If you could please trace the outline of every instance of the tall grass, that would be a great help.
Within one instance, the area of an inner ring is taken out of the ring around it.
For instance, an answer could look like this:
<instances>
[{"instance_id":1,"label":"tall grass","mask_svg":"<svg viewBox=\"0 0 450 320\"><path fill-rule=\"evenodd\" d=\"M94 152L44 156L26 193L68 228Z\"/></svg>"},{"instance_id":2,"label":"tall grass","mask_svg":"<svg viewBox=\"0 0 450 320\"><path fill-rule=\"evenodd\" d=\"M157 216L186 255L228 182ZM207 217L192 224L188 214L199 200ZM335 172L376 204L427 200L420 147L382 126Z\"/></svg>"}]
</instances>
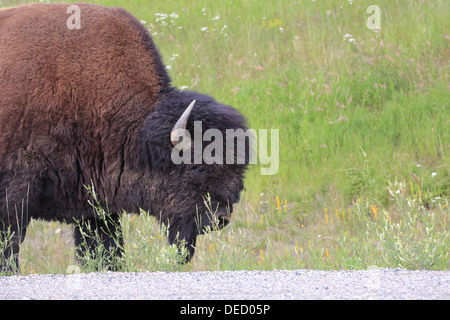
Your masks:
<instances>
[{"instance_id":1,"label":"tall grass","mask_svg":"<svg viewBox=\"0 0 450 320\"><path fill-rule=\"evenodd\" d=\"M126 8L146 25L160 50L175 85L206 93L241 110L252 128L280 129L280 166L277 175L261 176L258 164L251 168L245 182L247 189L230 225L225 230L200 237L194 260L188 266L176 266L181 270L260 268L364 268L371 265L416 268L448 269L448 197L450 193L450 147L449 66L448 62L450 37L449 2L445 0L423 1L376 1L381 10L381 29L377 32L366 27L368 1L250 1L148 1L100 0L95 3ZM32 222L33 232L28 233L22 255L23 269L39 272L54 272L53 266L32 267L42 254L47 260L63 247L71 248L60 235L70 232L70 227ZM137 217L124 215L129 227L126 251L136 252L136 245L148 260L133 263L132 270L158 269L150 257L160 250L172 250L158 239L159 229L148 216ZM396 181L415 188L402 190L400 202L388 191ZM65 266L72 263L70 249L63 249L64 254L50 264ZM55 250L42 248L43 234L49 242L56 241ZM150 246L137 242L145 232ZM2 6L18 2L2 1ZM55 228L65 230L53 235ZM373 218L374 207L378 220Z\"/></svg>"},{"instance_id":2,"label":"tall grass","mask_svg":"<svg viewBox=\"0 0 450 320\"><path fill-rule=\"evenodd\" d=\"M198 238L194 259L188 264L183 265L176 246L168 246L166 239L166 229L160 227L156 219L143 212L139 215L124 214L121 221L125 240L125 253L116 266L118 270L134 272L147 271L179 271L261 269L297 269L302 268L327 270L344 269L366 269L372 266L439 270L448 269L449 253L449 217L450 211L448 199L436 197L405 181L393 181L386 185L390 198L387 208L372 198L358 198L347 208L323 208L320 212L302 213L302 208L289 204L283 197L260 195L262 204L257 211L248 203L240 203L235 221L223 230L210 232ZM75 262L72 247L60 248L62 239L50 224L34 222L30 231L34 240L27 240L22 255L22 274L38 272L64 273ZM101 256L86 256L81 268L83 272L106 270L108 266ZM63 225L63 233L69 233L71 227Z\"/></svg>"}]
</instances>

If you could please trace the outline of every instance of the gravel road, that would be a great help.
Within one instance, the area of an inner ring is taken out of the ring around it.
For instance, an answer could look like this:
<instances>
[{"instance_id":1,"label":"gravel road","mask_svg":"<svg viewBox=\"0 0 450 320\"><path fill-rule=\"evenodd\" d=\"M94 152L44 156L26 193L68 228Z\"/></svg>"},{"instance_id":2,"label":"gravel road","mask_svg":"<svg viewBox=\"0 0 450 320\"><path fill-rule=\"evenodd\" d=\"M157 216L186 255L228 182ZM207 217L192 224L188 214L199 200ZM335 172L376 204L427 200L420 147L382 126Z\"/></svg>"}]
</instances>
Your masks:
<instances>
[{"instance_id":1,"label":"gravel road","mask_svg":"<svg viewBox=\"0 0 450 320\"><path fill-rule=\"evenodd\" d=\"M267 300L286 299L438 299L450 300L450 271L411 271L400 269L374 269L361 271L317 271L303 270L281 271L228 271L206 272L155 272L129 273L113 272L65 275L36 275L0 277L0 300L7 299L193 299L263 299Z\"/></svg>"}]
</instances>

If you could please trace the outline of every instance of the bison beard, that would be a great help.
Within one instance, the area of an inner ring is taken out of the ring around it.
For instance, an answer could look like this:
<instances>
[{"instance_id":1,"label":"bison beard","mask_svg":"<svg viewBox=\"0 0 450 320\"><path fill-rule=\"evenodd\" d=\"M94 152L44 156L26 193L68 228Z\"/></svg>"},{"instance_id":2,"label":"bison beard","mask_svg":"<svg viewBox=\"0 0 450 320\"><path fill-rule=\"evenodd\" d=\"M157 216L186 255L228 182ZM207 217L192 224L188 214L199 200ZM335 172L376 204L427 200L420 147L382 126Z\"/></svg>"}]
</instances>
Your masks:
<instances>
[{"instance_id":1,"label":"bison beard","mask_svg":"<svg viewBox=\"0 0 450 320\"><path fill-rule=\"evenodd\" d=\"M67 29L66 22L68 17L65 4L34 4L0 11L0 243L4 246L0 253L1 269L9 269L6 261L12 259L18 268L19 245L25 236L27 226L31 218L69 222L81 221L75 228L75 242L80 255L93 250L101 243L108 249L107 255L121 255L122 239L119 220L122 210L130 212L148 211L169 228L168 241L172 244L184 245L188 251L186 261L190 260L194 253L197 235L214 226L221 228L229 222L233 204L240 198L246 164L187 164L175 165L171 160L172 143L170 139L172 128L191 102L197 100L185 128L192 134L194 121L202 121L202 130L219 129L224 135L226 129L246 129L244 116L231 107L220 104L210 97L194 92L181 92L172 87L159 54L146 29L125 10L78 3L81 10L81 29ZM105 232L105 223L87 202L90 198L85 186L94 185L98 197L111 213L108 219L114 222L114 233ZM83 242L82 236L88 223L99 234L99 241ZM207 194L211 200L211 208L207 208L204 199Z\"/></svg>"}]
</instances>

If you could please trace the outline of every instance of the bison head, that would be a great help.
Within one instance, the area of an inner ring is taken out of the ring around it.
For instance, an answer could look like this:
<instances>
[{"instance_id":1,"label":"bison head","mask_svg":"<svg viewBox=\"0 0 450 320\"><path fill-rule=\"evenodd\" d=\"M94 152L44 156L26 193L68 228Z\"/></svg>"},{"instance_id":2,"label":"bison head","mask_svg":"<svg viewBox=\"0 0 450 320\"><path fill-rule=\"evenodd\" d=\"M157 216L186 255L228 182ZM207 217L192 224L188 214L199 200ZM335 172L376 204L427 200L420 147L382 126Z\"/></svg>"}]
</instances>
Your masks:
<instances>
[{"instance_id":1,"label":"bison head","mask_svg":"<svg viewBox=\"0 0 450 320\"><path fill-rule=\"evenodd\" d=\"M227 134L240 130L241 134L247 130L244 117L236 110L231 107L220 104L210 97L196 93L175 91L158 103L143 125L143 143L149 171L149 191L151 195L150 212L168 227L170 244L184 245L188 251L186 262L192 258L195 250L196 236L210 230L216 230L224 227L229 223L233 209L233 204L237 202L243 189L244 174L249 160L249 139L245 136L244 155L238 153L237 137L227 138ZM213 129L214 136L205 134ZM212 148L213 142L217 148Z\"/></svg>"}]
</instances>

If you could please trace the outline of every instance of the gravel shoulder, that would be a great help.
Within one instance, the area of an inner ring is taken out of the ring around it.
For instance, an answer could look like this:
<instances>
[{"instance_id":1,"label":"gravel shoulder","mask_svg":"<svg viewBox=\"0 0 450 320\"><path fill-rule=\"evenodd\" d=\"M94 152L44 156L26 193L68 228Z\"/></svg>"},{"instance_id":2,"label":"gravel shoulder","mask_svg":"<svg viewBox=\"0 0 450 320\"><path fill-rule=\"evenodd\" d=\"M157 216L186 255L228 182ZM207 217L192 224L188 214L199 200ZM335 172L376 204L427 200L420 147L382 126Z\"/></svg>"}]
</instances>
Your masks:
<instances>
[{"instance_id":1,"label":"gravel shoulder","mask_svg":"<svg viewBox=\"0 0 450 320\"><path fill-rule=\"evenodd\" d=\"M0 300L9 299L147 299L193 300L208 299L218 300L249 299L253 300L324 299L430 299L450 300L450 271L411 271L400 269L375 269L359 271L322 271L302 270L280 271L227 271L205 272L154 272L132 273L113 272L63 275L36 275L0 277Z\"/></svg>"}]
</instances>

